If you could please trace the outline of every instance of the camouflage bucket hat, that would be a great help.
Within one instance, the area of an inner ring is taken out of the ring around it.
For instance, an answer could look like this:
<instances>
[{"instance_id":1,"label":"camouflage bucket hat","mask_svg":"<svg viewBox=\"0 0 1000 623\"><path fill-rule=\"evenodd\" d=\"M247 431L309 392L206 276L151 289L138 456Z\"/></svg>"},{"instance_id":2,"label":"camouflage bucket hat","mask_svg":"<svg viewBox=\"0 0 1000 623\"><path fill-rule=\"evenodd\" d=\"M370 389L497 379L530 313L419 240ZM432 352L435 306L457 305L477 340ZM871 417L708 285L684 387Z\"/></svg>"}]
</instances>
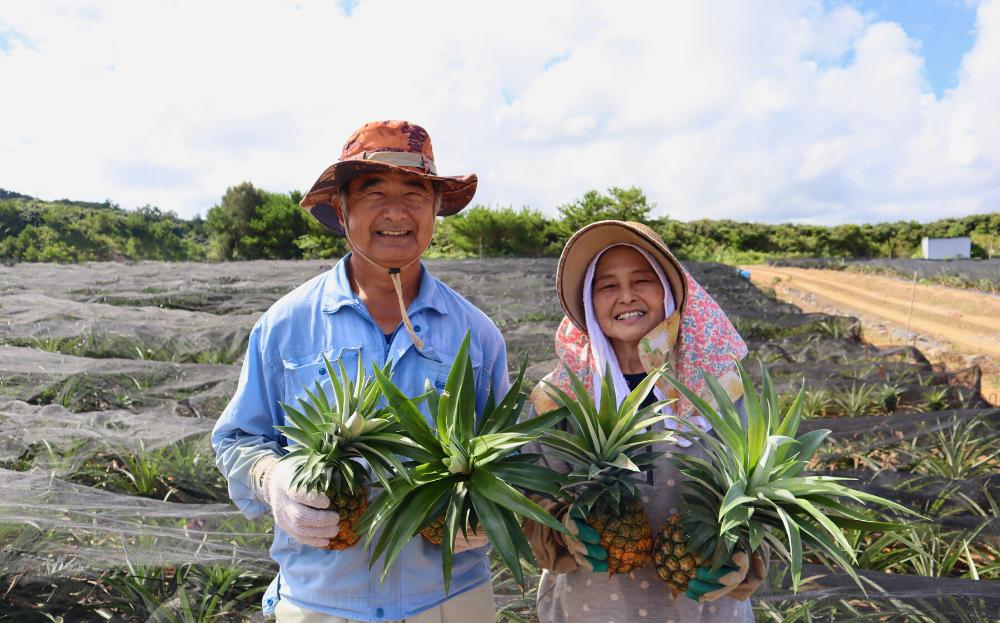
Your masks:
<instances>
[{"instance_id":1,"label":"camouflage bucket hat","mask_svg":"<svg viewBox=\"0 0 1000 623\"><path fill-rule=\"evenodd\" d=\"M335 210L340 188L359 174L383 171L395 171L415 175L435 182L441 194L440 216L449 216L457 213L468 205L475 193L477 185L477 176L473 174L461 176L437 176L430 136L423 128L405 121L379 121L365 124L348 138L338 161L326 169L299 204L323 225L339 234L345 233Z\"/></svg>"}]
</instances>

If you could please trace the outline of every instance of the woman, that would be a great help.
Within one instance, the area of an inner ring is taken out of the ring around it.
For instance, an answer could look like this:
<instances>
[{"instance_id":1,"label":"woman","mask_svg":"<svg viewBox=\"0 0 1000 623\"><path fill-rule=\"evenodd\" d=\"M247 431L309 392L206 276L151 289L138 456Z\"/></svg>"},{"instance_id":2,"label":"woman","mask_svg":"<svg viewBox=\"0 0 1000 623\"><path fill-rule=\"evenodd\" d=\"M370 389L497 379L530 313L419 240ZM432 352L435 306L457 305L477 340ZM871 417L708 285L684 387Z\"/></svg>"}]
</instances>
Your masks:
<instances>
[{"instance_id":1,"label":"woman","mask_svg":"<svg viewBox=\"0 0 1000 623\"><path fill-rule=\"evenodd\" d=\"M560 258L556 287L566 316L557 332L555 346L561 363L531 393L533 412L542 414L556 407L546 390L546 382L572 393L565 366L583 381L595 399L599 399L601 373L609 366L619 402L653 369L669 361L674 375L702 396L708 393L702 370L717 378L734 401L743 395L733 362L746 356L746 346L721 309L672 256L660 237L644 224L604 220L581 229L568 242ZM742 557L740 568L702 576L703 581L692 581L687 595L672 595L669 587L658 578L651 564L626 575L607 575L604 550L597 543L596 535L584 523L570 518L566 508L550 507L579 538L558 534L532 523L524 529L544 570L538 592L538 615L542 622L672 621L676 623L754 621L748 598L766 574L765 562L756 555L751 562ZM665 453L639 485L654 534L680 506L680 472L669 462L669 452L696 452L689 442L680 439L675 446L654 448ZM684 400L668 406L690 427L711 428ZM646 403L677 397L676 392L661 380ZM549 466L566 473L570 467L535 447ZM664 425L673 429L679 424L669 419Z\"/></svg>"}]
</instances>

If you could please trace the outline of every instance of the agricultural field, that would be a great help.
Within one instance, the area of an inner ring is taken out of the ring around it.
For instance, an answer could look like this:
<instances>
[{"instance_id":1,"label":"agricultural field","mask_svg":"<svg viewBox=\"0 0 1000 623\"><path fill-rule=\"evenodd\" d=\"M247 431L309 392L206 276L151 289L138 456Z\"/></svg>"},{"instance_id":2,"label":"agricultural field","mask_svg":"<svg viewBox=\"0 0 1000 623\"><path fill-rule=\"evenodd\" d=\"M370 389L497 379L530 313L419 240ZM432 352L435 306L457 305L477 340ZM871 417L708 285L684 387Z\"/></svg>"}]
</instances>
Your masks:
<instances>
[{"instance_id":1,"label":"agricultural field","mask_svg":"<svg viewBox=\"0 0 1000 623\"><path fill-rule=\"evenodd\" d=\"M0 471L0 621L234 621L259 619L259 599L275 570L268 554L270 523L248 521L231 505L208 442L208 432L235 388L246 337L258 315L283 294L331 266L329 261L257 261L219 264L140 263L26 264L0 267ZM807 313L777 300L720 264L689 264L692 273L724 307L751 347L751 359L766 362L788 402L805 382L807 417L801 429L830 428L833 441L812 467L817 472L858 478L863 489L903 502L927 517L896 533L851 536L868 595L843 574L828 572L814 556L803 575L812 578L798 594L791 594L781 566L772 564L770 583L754 599L758 621L989 621L1000 609L1000 412L981 399L979 368L944 371L913 347L878 348L864 342L859 322L851 317ZM512 366L527 356L531 384L555 366L552 335L562 316L554 295L555 259L428 260L428 269L493 317L507 338ZM498 563L493 585L503 621L532 620L533 590L522 591Z\"/></svg>"},{"instance_id":2,"label":"agricultural field","mask_svg":"<svg viewBox=\"0 0 1000 623\"><path fill-rule=\"evenodd\" d=\"M912 280L915 273L919 282L978 290L995 294L1000 293L1000 259L974 259L938 260L874 258L859 260L791 258L767 261L774 266L842 270L866 274L877 274L893 276Z\"/></svg>"}]
</instances>

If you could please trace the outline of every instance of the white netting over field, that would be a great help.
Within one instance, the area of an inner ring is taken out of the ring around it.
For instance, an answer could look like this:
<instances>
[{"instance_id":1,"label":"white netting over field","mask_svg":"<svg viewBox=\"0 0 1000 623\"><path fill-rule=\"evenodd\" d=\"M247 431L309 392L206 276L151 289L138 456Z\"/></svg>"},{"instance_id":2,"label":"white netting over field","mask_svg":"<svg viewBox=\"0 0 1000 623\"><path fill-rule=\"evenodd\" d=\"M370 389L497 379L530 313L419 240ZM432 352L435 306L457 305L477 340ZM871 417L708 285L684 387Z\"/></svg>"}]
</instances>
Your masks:
<instances>
[{"instance_id":1,"label":"white netting over field","mask_svg":"<svg viewBox=\"0 0 1000 623\"><path fill-rule=\"evenodd\" d=\"M7 621L133 621L183 621L185 606L213 621L247 619L274 569L266 551L271 541L269 520L248 521L231 505L206 435L235 388L246 338L257 316L284 293L329 267L330 262L257 262L188 265L152 262L136 264L28 265L0 268L0 465L0 622ZM987 620L1000 610L1000 414L979 397L977 368L956 372L934 367L914 348L881 349L864 343L855 319L800 312L768 297L721 265L693 265L692 272L719 301L751 344L752 356L768 363L786 399L806 380L808 417L801 429L830 428L832 442L812 466L816 471L858 478L863 488L905 503L928 517L887 541L854 537L868 592L867 596L847 577L813 564L805 575L816 577L802 592L792 596L776 564L771 585L755 598L759 620ZM512 366L528 355L530 384L554 367L552 337L561 315L554 293L554 260L428 261L433 272L495 319L507 338ZM531 618L530 595L521 598L502 574L494 581L503 613ZM206 596L220 596L210 608Z\"/></svg>"}]
</instances>

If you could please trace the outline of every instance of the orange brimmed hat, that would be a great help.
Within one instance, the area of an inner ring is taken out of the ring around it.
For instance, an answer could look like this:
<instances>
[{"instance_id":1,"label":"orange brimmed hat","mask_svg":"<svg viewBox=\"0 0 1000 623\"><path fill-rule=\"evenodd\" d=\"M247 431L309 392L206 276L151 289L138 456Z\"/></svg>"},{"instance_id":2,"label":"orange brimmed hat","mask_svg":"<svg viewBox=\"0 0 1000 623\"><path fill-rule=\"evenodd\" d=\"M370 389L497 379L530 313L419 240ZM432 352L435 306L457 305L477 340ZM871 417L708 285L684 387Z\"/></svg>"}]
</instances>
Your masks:
<instances>
[{"instance_id":1,"label":"orange brimmed hat","mask_svg":"<svg viewBox=\"0 0 1000 623\"><path fill-rule=\"evenodd\" d=\"M405 121L380 121L365 124L348 138L339 160L324 171L299 204L322 224L337 233L344 233L335 209L340 188L358 174L382 171L394 171L412 174L435 182L441 194L440 216L449 216L457 213L469 204L475 193L477 185L477 177L474 173L462 176L438 176L430 138L423 128Z\"/></svg>"}]
</instances>

